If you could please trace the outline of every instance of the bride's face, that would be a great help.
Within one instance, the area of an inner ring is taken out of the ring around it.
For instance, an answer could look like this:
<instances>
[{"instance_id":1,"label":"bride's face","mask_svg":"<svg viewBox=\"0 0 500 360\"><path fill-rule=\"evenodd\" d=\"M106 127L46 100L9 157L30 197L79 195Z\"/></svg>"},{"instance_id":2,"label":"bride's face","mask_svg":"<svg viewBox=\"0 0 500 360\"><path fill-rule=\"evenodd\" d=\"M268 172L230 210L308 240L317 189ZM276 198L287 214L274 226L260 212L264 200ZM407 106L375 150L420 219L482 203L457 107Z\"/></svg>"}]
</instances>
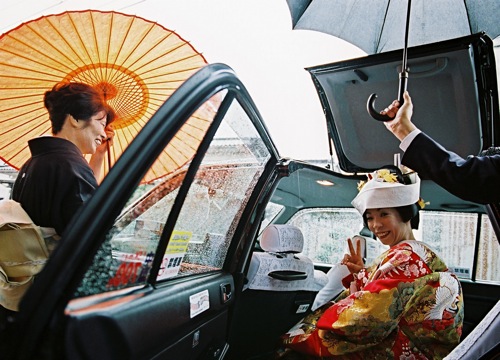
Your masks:
<instances>
[{"instance_id":1,"label":"bride's face","mask_svg":"<svg viewBox=\"0 0 500 360\"><path fill-rule=\"evenodd\" d=\"M409 240L413 238L410 222L403 222L399 212L394 208L382 208L380 209L367 209L365 214L368 227L384 245L393 246L403 240Z\"/></svg>"}]
</instances>

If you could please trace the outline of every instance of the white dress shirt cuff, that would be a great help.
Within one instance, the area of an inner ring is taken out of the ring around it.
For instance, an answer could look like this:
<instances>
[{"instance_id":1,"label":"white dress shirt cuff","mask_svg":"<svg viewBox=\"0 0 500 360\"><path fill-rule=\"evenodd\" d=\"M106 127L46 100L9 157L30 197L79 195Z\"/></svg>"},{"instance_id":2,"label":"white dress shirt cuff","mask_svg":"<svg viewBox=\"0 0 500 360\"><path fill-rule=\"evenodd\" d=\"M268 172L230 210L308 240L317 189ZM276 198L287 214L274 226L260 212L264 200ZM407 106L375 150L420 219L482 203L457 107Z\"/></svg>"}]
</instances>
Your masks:
<instances>
[{"instance_id":1,"label":"white dress shirt cuff","mask_svg":"<svg viewBox=\"0 0 500 360\"><path fill-rule=\"evenodd\" d=\"M409 146L416 136L421 133L421 130L417 129L415 129L410 133L401 141L400 146L399 146L401 150L406 151Z\"/></svg>"}]
</instances>

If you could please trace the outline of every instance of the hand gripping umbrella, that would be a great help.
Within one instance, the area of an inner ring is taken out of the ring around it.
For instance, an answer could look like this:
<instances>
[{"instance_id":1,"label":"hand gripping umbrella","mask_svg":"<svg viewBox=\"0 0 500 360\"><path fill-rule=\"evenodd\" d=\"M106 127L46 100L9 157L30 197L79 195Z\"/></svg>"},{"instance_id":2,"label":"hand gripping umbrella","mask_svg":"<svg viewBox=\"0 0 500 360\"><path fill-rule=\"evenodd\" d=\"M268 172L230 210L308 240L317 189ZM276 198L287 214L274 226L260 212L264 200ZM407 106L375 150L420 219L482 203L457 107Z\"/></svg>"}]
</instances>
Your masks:
<instances>
[{"instance_id":1,"label":"hand gripping umbrella","mask_svg":"<svg viewBox=\"0 0 500 360\"><path fill-rule=\"evenodd\" d=\"M44 16L21 25L0 36L0 159L18 170L30 156L27 140L51 133L51 124L43 104L43 94L59 82L82 82L93 86L101 91L107 102L115 111L117 115L113 124L115 136L102 172L106 174L132 140L156 111L189 76L206 64L205 58L187 42L175 33L158 24L139 17L120 13L88 10L84 11L70 11L55 15ZM142 181L149 182L165 175L190 161L213 117L214 109L209 103L194 114L163 152Z\"/></svg>"},{"instance_id":2,"label":"hand gripping umbrella","mask_svg":"<svg viewBox=\"0 0 500 360\"><path fill-rule=\"evenodd\" d=\"M408 0L407 11L406 24L404 45L403 52L402 66L399 75L399 83L398 96L397 98L400 106L404 103L404 99L403 95L407 88L408 77L407 56L408 38L410 18L411 8L411 0ZM377 95L374 93L369 96L367 103L367 110L370 115L376 120L381 121L389 121L394 118L387 115L383 115L379 112L374 109L374 105Z\"/></svg>"}]
</instances>

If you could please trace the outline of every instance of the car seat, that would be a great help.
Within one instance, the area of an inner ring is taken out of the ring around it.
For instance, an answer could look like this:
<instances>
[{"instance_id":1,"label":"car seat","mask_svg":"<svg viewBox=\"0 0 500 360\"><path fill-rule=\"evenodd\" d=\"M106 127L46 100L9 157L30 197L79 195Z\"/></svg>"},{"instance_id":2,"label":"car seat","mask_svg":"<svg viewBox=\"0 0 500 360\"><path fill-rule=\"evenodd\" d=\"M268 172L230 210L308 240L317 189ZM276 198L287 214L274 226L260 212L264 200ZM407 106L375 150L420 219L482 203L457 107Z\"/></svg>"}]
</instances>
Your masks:
<instances>
[{"instance_id":1,"label":"car seat","mask_svg":"<svg viewBox=\"0 0 500 360\"><path fill-rule=\"evenodd\" d=\"M240 298L236 302L236 307L233 314L227 359L261 359L273 352L278 345L279 337L300 320L309 312L315 297L319 290L327 283L328 279L325 273L314 269L313 261L304 255L300 254L303 248L304 240L303 234L299 228L291 225L270 225L263 231L260 244L264 252L257 251L253 253L249 267L246 284Z\"/></svg>"},{"instance_id":2,"label":"car seat","mask_svg":"<svg viewBox=\"0 0 500 360\"><path fill-rule=\"evenodd\" d=\"M326 284L327 280L326 274L314 269L313 261L304 255L300 254L303 250L304 240L303 234L298 227L291 225L270 225L263 231L260 243L260 245L264 252L254 252L251 261L247 277L247 282L245 289L277 291L294 291L298 290L313 291L318 291Z\"/></svg>"}]
</instances>

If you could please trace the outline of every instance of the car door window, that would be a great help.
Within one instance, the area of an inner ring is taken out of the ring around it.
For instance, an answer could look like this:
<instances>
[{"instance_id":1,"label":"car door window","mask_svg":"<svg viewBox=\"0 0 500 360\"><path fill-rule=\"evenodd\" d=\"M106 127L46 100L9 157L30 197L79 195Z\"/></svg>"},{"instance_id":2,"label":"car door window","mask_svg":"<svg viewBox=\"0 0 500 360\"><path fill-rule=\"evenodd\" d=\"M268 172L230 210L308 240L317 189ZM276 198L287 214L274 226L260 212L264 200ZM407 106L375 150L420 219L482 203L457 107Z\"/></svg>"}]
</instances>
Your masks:
<instances>
[{"instance_id":1,"label":"car door window","mask_svg":"<svg viewBox=\"0 0 500 360\"><path fill-rule=\"evenodd\" d=\"M415 233L417 238L423 240L428 244L438 253L448 266L450 270L456 273L460 278L471 279L474 260L474 256L478 222L478 214L443 212L435 211L431 212L421 211L420 216L421 225Z\"/></svg>"},{"instance_id":2,"label":"car door window","mask_svg":"<svg viewBox=\"0 0 500 360\"><path fill-rule=\"evenodd\" d=\"M124 210L107 236L92 265L86 273L76 294L77 298L146 283L155 256L161 256L162 260L157 280L167 279L221 269L223 265L234 230L252 190L270 157L270 153L255 127L241 105L236 101L232 101L202 161L190 186L182 206L165 252L158 255L157 247L174 203L178 200L179 190L185 179L190 162L152 183L138 186L128 203L128 207ZM221 100L220 93L216 99L212 98L204 107L204 112L211 108L214 117ZM171 147L169 151L175 153L176 147Z\"/></svg>"},{"instance_id":3,"label":"car door window","mask_svg":"<svg viewBox=\"0 0 500 360\"><path fill-rule=\"evenodd\" d=\"M252 191L262 172L270 154L261 138L238 102L233 102L215 136L198 170L187 195L174 228L186 237L185 249L178 249L176 264L182 264L179 268L170 269L172 255L168 253L172 239L165 255L158 279L162 279L189 274L221 269L235 229Z\"/></svg>"},{"instance_id":4,"label":"car door window","mask_svg":"<svg viewBox=\"0 0 500 360\"><path fill-rule=\"evenodd\" d=\"M476 280L481 281L500 283L500 245L494 230L488 217L484 215L481 220L481 237L477 253L476 272Z\"/></svg>"},{"instance_id":5,"label":"car door window","mask_svg":"<svg viewBox=\"0 0 500 360\"><path fill-rule=\"evenodd\" d=\"M300 228L304 235L304 246L303 253L317 263L328 264L334 264L340 262L344 254L347 238L359 233L363 226L362 218L355 209L334 209L325 208L321 209L308 209L300 211L291 218L290 223Z\"/></svg>"}]
</instances>

